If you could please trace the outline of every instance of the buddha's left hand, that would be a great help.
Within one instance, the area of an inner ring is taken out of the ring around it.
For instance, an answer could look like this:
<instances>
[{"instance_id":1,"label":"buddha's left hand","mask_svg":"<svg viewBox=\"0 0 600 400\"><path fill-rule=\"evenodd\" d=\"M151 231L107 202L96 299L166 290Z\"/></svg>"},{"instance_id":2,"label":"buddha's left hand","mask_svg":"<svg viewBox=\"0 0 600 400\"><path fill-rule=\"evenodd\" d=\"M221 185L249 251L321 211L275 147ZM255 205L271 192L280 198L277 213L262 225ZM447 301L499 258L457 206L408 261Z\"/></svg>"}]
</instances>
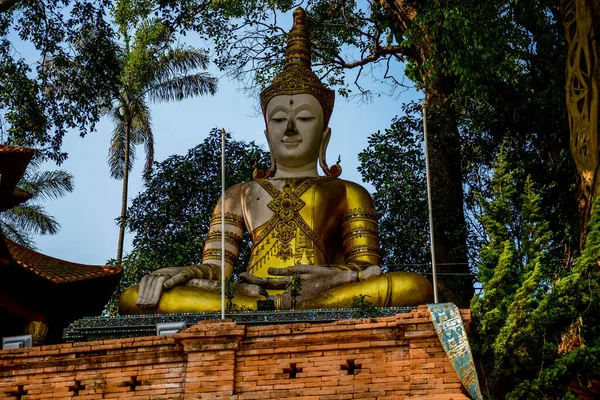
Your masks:
<instances>
[{"instance_id":1,"label":"buddha's left hand","mask_svg":"<svg viewBox=\"0 0 600 400\"><path fill-rule=\"evenodd\" d=\"M145 275L140 282L138 296L136 303L139 307L146 308L155 307L158 303L164 289L168 289L174 286L182 284L194 278L193 272L190 271L189 267L169 267L159 269L148 275Z\"/></svg>"}]
</instances>

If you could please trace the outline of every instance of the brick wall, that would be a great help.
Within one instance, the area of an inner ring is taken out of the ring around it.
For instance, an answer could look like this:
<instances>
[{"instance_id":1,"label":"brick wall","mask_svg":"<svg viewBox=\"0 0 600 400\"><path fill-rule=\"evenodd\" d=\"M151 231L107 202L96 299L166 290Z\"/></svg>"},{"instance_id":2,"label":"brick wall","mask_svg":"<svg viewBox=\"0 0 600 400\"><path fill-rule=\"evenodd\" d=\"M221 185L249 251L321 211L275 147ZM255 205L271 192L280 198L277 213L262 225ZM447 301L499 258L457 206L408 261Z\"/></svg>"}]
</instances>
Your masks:
<instances>
[{"instance_id":1,"label":"brick wall","mask_svg":"<svg viewBox=\"0 0 600 400\"><path fill-rule=\"evenodd\" d=\"M433 329L427 307L421 307L413 312L390 317L312 324L304 323L249 327L229 321L212 321L196 325L179 334L165 337L148 337L55 345L23 349L0 351L0 398L35 399L115 399L119 398L172 399L183 398L224 399L343 399L366 398L389 399L467 399ZM471 316L466 309L462 318L468 323Z\"/></svg>"}]
</instances>

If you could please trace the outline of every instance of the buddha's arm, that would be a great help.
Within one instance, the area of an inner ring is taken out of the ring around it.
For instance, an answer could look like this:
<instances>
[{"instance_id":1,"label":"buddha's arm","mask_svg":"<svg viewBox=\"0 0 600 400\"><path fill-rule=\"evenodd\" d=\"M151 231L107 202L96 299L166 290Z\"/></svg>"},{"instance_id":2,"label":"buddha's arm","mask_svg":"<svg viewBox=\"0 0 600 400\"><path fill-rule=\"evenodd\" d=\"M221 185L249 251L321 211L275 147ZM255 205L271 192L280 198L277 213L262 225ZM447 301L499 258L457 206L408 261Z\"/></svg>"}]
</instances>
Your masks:
<instances>
[{"instance_id":1,"label":"buddha's arm","mask_svg":"<svg viewBox=\"0 0 600 400\"><path fill-rule=\"evenodd\" d=\"M221 199L219 202L215 208L205 243L203 258L203 263L199 265L183 267L169 267L159 269L148 275L144 276L140 282L136 304L141 307L155 307L159 300L163 291L185 283L192 279L221 280L221 256L222 252L221 243ZM225 196L225 254L226 258L225 269L225 277L231 276L238 256L240 239L243 233L244 226L241 214L241 200L242 188L240 184L227 189Z\"/></svg>"},{"instance_id":2,"label":"buddha's arm","mask_svg":"<svg viewBox=\"0 0 600 400\"><path fill-rule=\"evenodd\" d=\"M362 270L368 266L381 264L381 259L379 249L378 229L377 218L372 198L364 188L349 181L347 184L345 208L343 211L342 226L342 240L346 265L348 268Z\"/></svg>"},{"instance_id":3,"label":"buddha's arm","mask_svg":"<svg viewBox=\"0 0 600 400\"><path fill-rule=\"evenodd\" d=\"M241 239L245 229L244 220L242 214L242 207L243 185L235 185L227 190L225 196L225 249L222 248L222 240L223 236L222 227L222 215L223 217L221 198L215 208L210 222L210 226L206 238L203 254L202 265L194 267L198 269L202 268L203 272L202 276L195 276L195 278L214 280L220 280L221 276L221 263L223 251L225 255L225 277L229 278L233 271L238 258Z\"/></svg>"}]
</instances>

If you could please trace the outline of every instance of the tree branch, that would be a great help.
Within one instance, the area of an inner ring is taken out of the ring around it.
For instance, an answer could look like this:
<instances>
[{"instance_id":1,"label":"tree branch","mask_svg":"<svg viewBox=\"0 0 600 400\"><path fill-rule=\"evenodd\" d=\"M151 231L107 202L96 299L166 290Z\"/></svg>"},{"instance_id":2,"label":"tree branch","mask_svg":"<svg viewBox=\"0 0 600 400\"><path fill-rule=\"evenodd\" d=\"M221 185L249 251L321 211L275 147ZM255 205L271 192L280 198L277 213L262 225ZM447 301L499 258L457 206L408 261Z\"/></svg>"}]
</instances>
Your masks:
<instances>
[{"instance_id":1,"label":"tree branch","mask_svg":"<svg viewBox=\"0 0 600 400\"><path fill-rule=\"evenodd\" d=\"M20 1L18 0L0 0L0 13L4 13L8 11L13 7Z\"/></svg>"}]
</instances>

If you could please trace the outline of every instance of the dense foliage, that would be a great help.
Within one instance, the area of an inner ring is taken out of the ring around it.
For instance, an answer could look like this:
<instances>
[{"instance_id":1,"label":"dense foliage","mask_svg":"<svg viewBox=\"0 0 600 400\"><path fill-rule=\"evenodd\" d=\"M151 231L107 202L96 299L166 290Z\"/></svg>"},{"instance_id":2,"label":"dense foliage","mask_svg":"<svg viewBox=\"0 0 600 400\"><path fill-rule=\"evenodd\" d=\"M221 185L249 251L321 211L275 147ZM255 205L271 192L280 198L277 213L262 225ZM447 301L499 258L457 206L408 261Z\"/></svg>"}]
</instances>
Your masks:
<instances>
[{"instance_id":1,"label":"dense foliage","mask_svg":"<svg viewBox=\"0 0 600 400\"><path fill-rule=\"evenodd\" d=\"M395 119L390 127L383 132L376 132L369 137L369 147L359 154L361 165L359 169L365 181L373 185L375 189L373 196L379 219L379 233L384 267L390 271L399 271L406 270L424 272L430 272L429 229L427 210L427 200L422 123L420 117L420 105L412 104L404 107L405 115Z\"/></svg>"},{"instance_id":2,"label":"dense foliage","mask_svg":"<svg viewBox=\"0 0 600 400\"><path fill-rule=\"evenodd\" d=\"M514 4L510 17L520 34L511 40L497 42L498 53L495 59L512 59L515 63L515 71L508 77L490 73L480 73L474 76L478 81L475 91L458 92L454 99L459 115L461 133L466 207L470 221L471 249L476 251L484 242L481 222L478 216L483 212L479 206L481 196L490 197L492 193L491 170L502 146L510 159L509 166L523 170L517 183L518 190L522 190L528 175L539 191L541 212L550 225L554 241L562 245L568 258L577 248L577 213L574 194L575 172L569 149L568 122L564 94L564 65L566 54L565 44L563 40L557 1L519 2Z\"/></svg>"},{"instance_id":3,"label":"dense foliage","mask_svg":"<svg viewBox=\"0 0 600 400\"><path fill-rule=\"evenodd\" d=\"M482 389L491 398L530 399L533 393L546 398L564 394L580 385L587 386L591 378L597 379L600 363L600 321L599 314L600 272L596 266L600 255L600 208L592 222L588 242L582 254L571 264L562 259L560 245L554 241L550 226L541 211L541 196L529 177L522 179L522 171L511 168L504 151L497 165L493 180L493 200L484 205L483 223L490 242L482 248L479 269L479 278L483 286L482 294L473 299L471 307L474 323L473 348L479 362ZM526 185L518 187L524 179Z\"/></svg>"},{"instance_id":4,"label":"dense foliage","mask_svg":"<svg viewBox=\"0 0 600 400\"><path fill-rule=\"evenodd\" d=\"M115 34L107 18L111 1L61 0L7 0L0 3L0 132L5 143L37 148L43 155L60 163L68 156L61 149L63 136L70 129L78 130L82 136L93 130L100 117L102 108L106 106L116 91L119 66L118 60L119 48L114 42Z\"/></svg>"},{"instance_id":5,"label":"dense foliage","mask_svg":"<svg viewBox=\"0 0 600 400\"><path fill-rule=\"evenodd\" d=\"M134 250L123 258L122 264L125 268L125 274L109 308L112 312L116 312L116 300L124 289L139 282L142 276L158 268L169 266L183 266L201 263L204 241L213 209L219 200L221 191L221 130L213 129L205 140L199 145L189 150L185 156L173 155L156 165L142 192L135 198L128 210L128 228L136 234L133 242ZM251 180L254 165L266 166L270 159L266 152L252 142L248 143L231 139L231 134L226 134L226 186L229 187L235 184ZM247 235L242 242L238 265L245 266L249 258L250 243Z\"/></svg>"}]
</instances>

